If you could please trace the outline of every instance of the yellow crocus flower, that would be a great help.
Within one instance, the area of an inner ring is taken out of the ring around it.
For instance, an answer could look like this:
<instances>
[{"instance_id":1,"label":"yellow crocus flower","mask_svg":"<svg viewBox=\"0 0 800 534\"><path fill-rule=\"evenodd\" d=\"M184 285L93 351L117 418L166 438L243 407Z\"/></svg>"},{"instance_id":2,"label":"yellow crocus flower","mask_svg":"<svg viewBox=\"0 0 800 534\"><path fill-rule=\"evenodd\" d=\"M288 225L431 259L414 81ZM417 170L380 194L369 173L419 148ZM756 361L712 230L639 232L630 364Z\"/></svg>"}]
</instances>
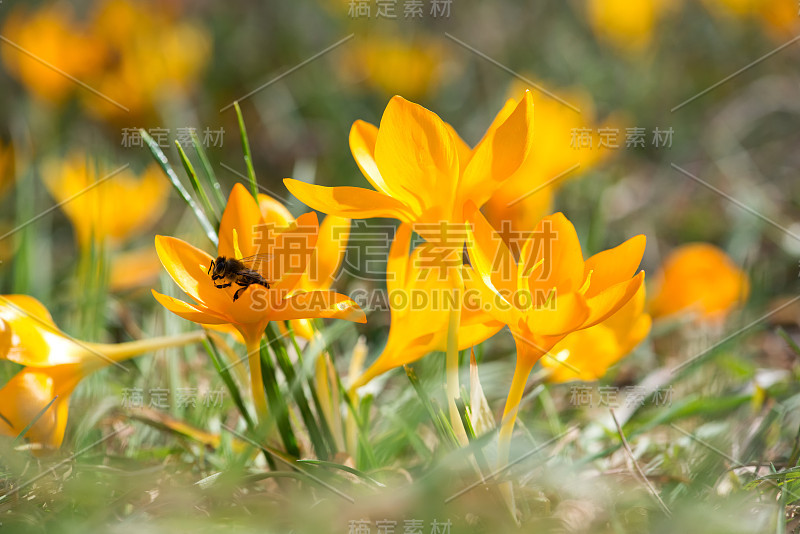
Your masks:
<instances>
[{"instance_id":1,"label":"yellow crocus flower","mask_svg":"<svg viewBox=\"0 0 800 534\"><path fill-rule=\"evenodd\" d=\"M89 29L78 23L70 6L65 3L53 3L41 7L32 12L21 4L13 9L4 24L2 33L28 54L10 45L0 47L3 59L11 74L36 96L46 101L60 103L71 93L81 88L58 70L86 83L100 71L108 56L106 44L91 35Z\"/></svg>"},{"instance_id":2,"label":"yellow crocus flower","mask_svg":"<svg viewBox=\"0 0 800 534\"><path fill-rule=\"evenodd\" d=\"M644 281L644 271L636 273L644 251L645 237L641 235L632 238L615 248L596 254L585 261L574 226L560 212L544 218L523 245L519 262L478 210L473 210L468 248L471 266L463 268L467 288L476 292L481 307L486 308L493 317L509 327L516 343L517 358L514 375L503 415L500 439L506 452L526 382L534 365L560 341L570 333L597 325L610 317L621 308L636 294Z\"/></svg>"},{"instance_id":3,"label":"yellow crocus flower","mask_svg":"<svg viewBox=\"0 0 800 534\"><path fill-rule=\"evenodd\" d=\"M92 239L99 242L108 239L118 244L143 231L158 219L165 210L169 185L156 164L150 165L141 176L137 176L127 168L109 177L109 172L100 171L96 162L83 153L74 152L62 161L51 161L45 166L44 180L48 189L72 223L80 246L88 246Z\"/></svg>"},{"instance_id":4,"label":"yellow crocus flower","mask_svg":"<svg viewBox=\"0 0 800 534\"><path fill-rule=\"evenodd\" d=\"M287 228L267 223L258 204L244 186L236 184L231 193L220 223L217 255L236 259L260 255L265 263L262 274L269 283L269 288L255 284L248 286L235 301L234 294L242 288L235 286L218 288L209 271L214 257L182 240L172 237L156 236L156 249L163 266L181 289L196 302L188 303L153 291L154 297L167 309L185 319L205 325L233 325L245 340L250 365L253 394L260 414L266 413L266 400L261 380L261 362L258 347L267 324L271 321L317 318L340 318L357 322L366 322L364 313L352 299L329 290L302 291L299 285L311 262L319 231L317 216L312 212L301 215Z\"/></svg>"},{"instance_id":5,"label":"yellow crocus flower","mask_svg":"<svg viewBox=\"0 0 800 534\"><path fill-rule=\"evenodd\" d=\"M434 113L399 96L393 97L385 109L379 128L360 120L353 124L350 134L350 146L353 156L365 177L375 189L371 190L357 187L325 187L291 179L284 180L288 189L303 202L316 210L348 218L388 217L415 224L414 231L420 231L420 225L460 224L464 222L464 209L469 201L481 206L521 165L531 150L533 131L533 105L530 93L518 102L511 98L499 113L481 141L473 150L459 137L453 128Z\"/></svg>"},{"instance_id":6,"label":"yellow crocus flower","mask_svg":"<svg viewBox=\"0 0 800 534\"><path fill-rule=\"evenodd\" d=\"M441 82L443 66L445 62L445 49L439 41L428 38L405 39L394 37L373 36L358 39L349 47L343 58L342 72L350 79L363 78L365 83L386 95L402 94L411 99L421 98L431 93Z\"/></svg>"},{"instance_id":7,"label":"yellow crocus flower","mask_svg":"<svg viewBox=\"0 0 800 534\"><path fill-rule=\"evenodd\" d=\"M670 1L674 2L677 0L587 0L587 7L589 22L595 34L618 50L628 54L638 54L645 50L651 43L654 31L662 15L670 6Z\"/></svg>"},{"instance_id":8,"label":"yellow crocus flower","mask_svg":"<svg viewBox=\"0 0 800 534\"><path fill-rule=\"evenodd\" d=\"M411 225L404 223L399 227L391 247L387 264L387 297L391 307L391 323L386 347L372 365L354 381L351 388L358 388L377 376L391 369L417 361L430 352L447 350L449 314L453 306L462 306L461 300L452 300L453 289L449 282L453 277L448 274L446 265L433 265L424 257L425 247L418 247L409 253L411 238ZM480 309L466 307L461 311L458 334L458 350L464 350L489 338L504 326L501 322L494 320Z\"/></svg>"},{"instance_id":9,"label":"yellow crocus flower","mask_svg":"<svg viewBox=\"0 0 800 534\"><path fill-rule=\"evenodd\" d=\"M177 336L114 344L90 343L75 340L58 329L47 309L34 298L24 295L0 295L0 358L25 366L0 389L0 435L16 437L55 399L51 406L38 418L25 435L29 441L47 448L59 448L63 440L68 416L69 398L76 387L85 377L100 369L150 351L197 342L205 336L204 331L199 331Z\"/></svg>"},{"instance_id":10,"label":"yellow crocus flower","mask_svg":"<svg viewBox=\"0 0 800 534\"><path fill-rule=\"evenodd\" d=\"M713 245L706 243L692 243L673 249L665 259L656 276L654 295L650 303L650 313L655 317L671 316L680 313L695 313L700 321L722 321L732 309L746 301L749 293L749 281L747 276L724 251Z\"/></svg>"}]
</instances>

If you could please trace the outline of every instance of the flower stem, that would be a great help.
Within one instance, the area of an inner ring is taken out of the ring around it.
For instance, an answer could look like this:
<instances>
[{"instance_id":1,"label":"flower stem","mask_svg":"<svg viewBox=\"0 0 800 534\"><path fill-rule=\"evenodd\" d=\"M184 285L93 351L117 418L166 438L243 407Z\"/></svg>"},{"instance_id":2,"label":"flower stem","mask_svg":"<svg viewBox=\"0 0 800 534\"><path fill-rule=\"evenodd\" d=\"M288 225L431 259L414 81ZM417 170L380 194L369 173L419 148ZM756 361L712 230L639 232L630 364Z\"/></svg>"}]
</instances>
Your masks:
<instances>
[{"instance_id":1,"label":"flower stem","mask_svg":"<svg viewBox=\"0 0 800 534\"><path fill-rule=\"evenodd\" d=\"M165 336L115 344L96 344L86 343L87 346L94 349L99 353L104 355L110 360L116 362L123 361L148 352L153 352L162 349L186 345L199 342L205 339L206 335L203 330L200 330L172 336Z\"/></svg>"},{"instance_id":2,"label":"flower stem","mask_svg":"<svg viewBox=\"0 0 800 534\"><path fill-rule=\"evenodd\" d=\"M463 445L468 444L468 438L456 404L456 399L460 396L459 371L458 330L459 330L461 310L460 300L455 300L456 304L450 312L450 316L448 326L446 360L446 390L448 402L451 425L459 442Z\"/></svg>"},{"instance_id":3,"label":"flower stem","mask_svg":"<svg viewBox=\"0 0 800 534\"><path fill-rule=\"evenodd\" d=\"M248 338L246 346L248 360L250 371L251 388L257 417L257 422L263 424L268 418L268 405L262 375L260 339L251 340Z\"/></svg>"},{"instance_id":4,"label":"flower stem","mask_svg":"<svg viewBox=\"0 0 800 534\"><path fill-rule=\"evenodd\" d=\"M536 360L518 355L512 382L504 409L498 440L498 466L505 466L508 460L509 455L510 443L519 407L528 378L535 364Z\"/></svg>"}]
</instances>

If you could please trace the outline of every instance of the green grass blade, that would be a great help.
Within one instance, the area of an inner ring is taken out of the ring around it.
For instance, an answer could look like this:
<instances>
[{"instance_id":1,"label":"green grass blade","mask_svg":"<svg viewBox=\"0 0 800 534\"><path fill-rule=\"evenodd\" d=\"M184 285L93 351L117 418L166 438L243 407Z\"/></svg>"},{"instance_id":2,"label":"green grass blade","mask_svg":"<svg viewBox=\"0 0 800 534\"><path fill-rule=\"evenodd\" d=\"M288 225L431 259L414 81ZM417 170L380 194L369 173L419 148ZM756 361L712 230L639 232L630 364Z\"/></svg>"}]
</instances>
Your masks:
<instances>
[{"instance_id":1,"label":"green grass blade","mask_svg":"<svg viewBox=\"0 0 800 534\"><path fill-rule=\"evenodd\" d=\"M248 428L253 429L254 427L253 419L247 410L240 392L231 375L230 370L224 367L218 351L215 344L212 339L206 337L202 343L210 357L217 372L225 384L233 400L247 424Z\"/></svg>"},{"instance_id":2,"label":"green grass blade","mask_svg":"<svg viewBox=\"0 0 800 534\"><path fill-rule=\"evenodd\" d=\"M432 401L423 387L414 369L410 365L405 365L404 368L406 374L413 386L417 395L437 430L443 443L448 445L452 448L458 448L458 441L456 436L446 417L441 416L441 409L438 412Z\"/></svg>"},{"instance_id":3,"label":"green grass blade","mask_svg":"<svg viewBox=\"0 0 800 534\"><path fill-rule=\"evenodd\" d=\"M285 347L278 338L278 332L274 324L270 323L266 330L267 338L278 363L289 385L289 392L296 402L316 453L322 459L327 459L331 453L328 446L323 437L318 424L309 406L302 383L295 372Z\"/></svg>"},{"instance_id":4,"label":"green grass blade","mask_svg":"<svg viewBox=\"0 0 800 534\"><path fill-rule=\"evenodd\" d=\"M335 440L328 421L327 420L313 380L313 375L307 372L307 368L304 362L303 354L299 346L290 321L285 321L285 326L297 355L301 375L305 380L308 386L317 415L319 426L331 455L335 455L337 448Z\"/></svg>"},{"instance_id":5,"label":"green grass blade","mask_svg":"<svg viewBox=\"0 0 800 534\"><path fill-rule=\"evenodd\" d=\"M376 480L363 472L345 465L340 464L333 462L309 459L302 459L297 461L297 463L301 463L319 466L342 471L352 474L362 479L375 487L386 487L384 484Z\"/></svg>"},{"instance_id":6,"label":"green grass blade","mask_svg":"<svg viewBox=\"0 0 800 534\"><path fill-rule=\"evenodd\" d=\"M199 138L196 132L192 129L191 136L194 149L201 162L201 165L204 171L204 175L210 187L217 204L220 211L224 210L226 203L220 184L216 177L216 175Z\"/></svg>"},{"instance_id":7,"label":"green grass blade","mask_svg":"<svg viewBox=\"0 0 800 534\"><path fill-rule=\"evenodd\" d=\"M245 163L246 163L248 177L250 182L251 191L257 202L258 200L258 188L251 154L249 141L241 109L238 102L234 102L234 107L236 111L239 127Z\"/></svg>"},{"instance_id":8,"label":"green grass blade","mask_svg":"<svg viewBox=\"0 0 800 534\"><path fill-rule=\"evenodd\" d=\"M262 363L262 380L266 390L270 411L275 418L278 430L287 453L294 458L298 458L300 453L296 438L292 429L287 405L278 385L274 364L270 356L267 344L262 340L260 347L260 355Z\"/></svg>"},{"instance_id":9,"label":"green grass blade","mask_svg":"<svg viewBox=\"0 0 800 534\"><path fill-rule=\"evenodd\" d=\"M179 179L163 152L158 145L145 130L140 129L140 135L147 145L150 151L181 197L186 202L197 218L207 236L216 247L218 244L218 236L205 213L190 195Z\"/></svg>"},{"instance_id":10,"label":"green grass blade","mask_svg":"<svg viewBox=\"0 0 800 534\"><path fill-rule=\"evenodd\" d=\"M175 144L181 159L181 161L186 172L190 179L190 182L194 190L201 202L206 213L214 217L214 222L216 227L219 228L219 217L215 210L211 204L208 197L199 181L197 174L191 162L179 142L176 139Z\"/></svg>"}]
</instances>

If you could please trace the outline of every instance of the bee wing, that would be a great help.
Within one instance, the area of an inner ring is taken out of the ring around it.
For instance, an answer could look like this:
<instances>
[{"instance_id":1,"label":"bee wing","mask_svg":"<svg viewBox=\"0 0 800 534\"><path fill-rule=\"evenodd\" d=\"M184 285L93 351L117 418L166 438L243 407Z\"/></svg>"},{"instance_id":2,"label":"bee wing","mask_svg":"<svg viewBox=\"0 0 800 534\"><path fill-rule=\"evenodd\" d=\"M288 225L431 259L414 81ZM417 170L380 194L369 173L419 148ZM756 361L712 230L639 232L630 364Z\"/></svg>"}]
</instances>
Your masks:
<instances>
[{"instance_id":1,"label":"bee wing","mask_svg":"<svg viewBox=\"0 0 800 534\"><path fill-rule=\"evenodd\" d=\"M270 254L258 254L246 257L239 260L246 268L259 273L263 276L267 276L268 263L274 257Z\"/></svg>"}]
</instances>

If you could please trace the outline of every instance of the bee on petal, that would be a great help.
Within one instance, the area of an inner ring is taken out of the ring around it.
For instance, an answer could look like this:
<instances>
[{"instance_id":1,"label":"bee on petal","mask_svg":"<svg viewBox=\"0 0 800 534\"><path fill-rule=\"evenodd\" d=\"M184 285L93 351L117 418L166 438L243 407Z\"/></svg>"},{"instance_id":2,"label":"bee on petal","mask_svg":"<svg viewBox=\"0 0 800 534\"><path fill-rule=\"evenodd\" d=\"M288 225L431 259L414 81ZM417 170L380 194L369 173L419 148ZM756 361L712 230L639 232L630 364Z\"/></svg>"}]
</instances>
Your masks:
<instances>
[{"instance_id":1,"label":"bee on petal","mask_svg":"<svg viewBox=\"0 0 800 534\"><path fill-rule=\"evenodd\" d=\"M232 257L219 256L211 262L208 272L214 282L214 286L221 289L231 287L234 283L239 287L232 298L235 302L245 290L252 285L260 285L269 290L270 285L263 275L265 264L271 259L271 255L265 254L257 254L252 256L239 259ZM216 283L221 280L226 282Z\"/></svg>"}]
</instances>

